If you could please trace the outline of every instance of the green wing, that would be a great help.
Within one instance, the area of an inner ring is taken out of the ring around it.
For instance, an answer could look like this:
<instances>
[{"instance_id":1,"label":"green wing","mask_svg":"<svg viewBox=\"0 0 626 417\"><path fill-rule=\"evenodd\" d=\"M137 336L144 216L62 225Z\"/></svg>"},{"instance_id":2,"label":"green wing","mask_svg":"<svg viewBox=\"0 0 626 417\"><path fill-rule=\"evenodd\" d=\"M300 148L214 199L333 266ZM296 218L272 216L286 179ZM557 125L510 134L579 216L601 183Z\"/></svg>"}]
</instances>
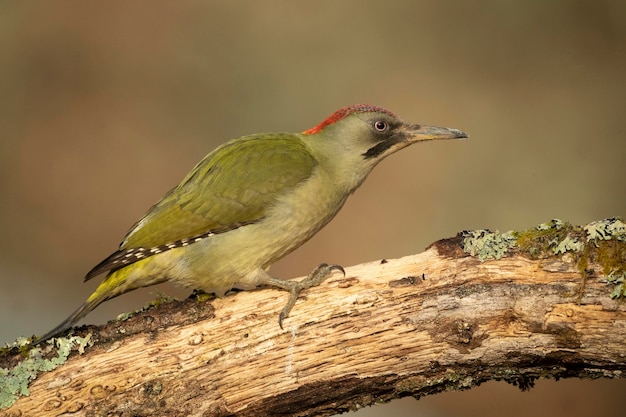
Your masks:
<instances>
[{"instance_id":1,"label":"green wing","mask_svg":"<svg viewBox=\"0 0 626 417\"><path fill-rule=\"evenodd\" d=\"M316 164L313 156L296 134L262 134L243 137L226 143L205 157L187 176L182 182L149 210L146 214L127 234L119 249L138 247L154 247L197 235L215 229L227 228L234 224L255 222L262 218L276 196L285 192L309 178Z\"/></svg>"},{"instance_id":2,"label":"green wing","mask_svg":"<svg viewBox=\"0 0 626 417\"><path fill-rule=\"evenodd\" d=\"M230 141L213 151L197 164L182 182L168 193L145 214L128 232L118 251L95 267L87 275L86 280L110 269L116 269L141 259L130 255L137 253L138 248L155 248L213 231L217 233L261 220L277 195L287 192L309 177L316 165L316 161L298 134L281 133L252 135Z\"/></svg>"}]
</instances>

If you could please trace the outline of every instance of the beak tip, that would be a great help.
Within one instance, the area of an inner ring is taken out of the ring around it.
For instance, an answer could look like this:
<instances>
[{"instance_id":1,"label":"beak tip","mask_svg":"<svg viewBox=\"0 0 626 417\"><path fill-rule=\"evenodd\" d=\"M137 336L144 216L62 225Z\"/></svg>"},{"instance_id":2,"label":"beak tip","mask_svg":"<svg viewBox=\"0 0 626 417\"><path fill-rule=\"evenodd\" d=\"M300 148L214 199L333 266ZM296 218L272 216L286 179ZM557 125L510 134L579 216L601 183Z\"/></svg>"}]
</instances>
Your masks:
<instances>
[{"instance_id":1,"label":"beak tip","mask_svg":"<svg viewBox=\"0 0 626 417\"><path fill-rule=\"evenodd\" d=\"M456 136L457 139L465 139L469 138L469 135L466 133L460 130L456 129L451 129Z\"/></svg>"}]
</instances>

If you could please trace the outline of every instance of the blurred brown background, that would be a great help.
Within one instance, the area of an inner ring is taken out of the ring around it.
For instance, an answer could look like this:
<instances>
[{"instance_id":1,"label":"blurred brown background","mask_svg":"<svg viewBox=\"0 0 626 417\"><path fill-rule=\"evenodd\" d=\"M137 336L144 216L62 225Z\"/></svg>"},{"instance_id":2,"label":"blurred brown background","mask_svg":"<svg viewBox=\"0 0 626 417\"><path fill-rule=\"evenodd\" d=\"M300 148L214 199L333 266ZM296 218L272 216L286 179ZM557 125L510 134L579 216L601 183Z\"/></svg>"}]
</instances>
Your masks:
<instances>
[{"instance_id":1,"label":"blurred brown background","mask_svg":"<svg viewBox=\"0 0 626 417\"><path fill-rule=\"evenodd\" d=\"M555 217L581 224L611 216L626 216L626 131L626 3L618 1L431 1L325 1L264 1L91 2L61 1L2 2L0 6L0 228L0 342L40 333L57 324L90 294L97 282L81 283L85 272L115 249L134 221L187 173L200 158L224 140L250 133L269 131L303 131L343 105L363 102L383 105L409 121L459 128L471 133L468 141L431 143L409 148L383 162L330 225L299 250L277 264L272 273L281 277L300 276L322 261L345 265L418 253L431 242L465 229L482 228L505 230L530 227ZM503 383L490 383L472 391L441 394L419 400L407 399L364 410L357 415L435 416L620 415L625 381L569 381L540 381L534 390L523 393ZM163 286L130 294L104 304L86 319L96 324L141 306L159 290L182 298L190 291Z\"/></svg>"}]
</instances>

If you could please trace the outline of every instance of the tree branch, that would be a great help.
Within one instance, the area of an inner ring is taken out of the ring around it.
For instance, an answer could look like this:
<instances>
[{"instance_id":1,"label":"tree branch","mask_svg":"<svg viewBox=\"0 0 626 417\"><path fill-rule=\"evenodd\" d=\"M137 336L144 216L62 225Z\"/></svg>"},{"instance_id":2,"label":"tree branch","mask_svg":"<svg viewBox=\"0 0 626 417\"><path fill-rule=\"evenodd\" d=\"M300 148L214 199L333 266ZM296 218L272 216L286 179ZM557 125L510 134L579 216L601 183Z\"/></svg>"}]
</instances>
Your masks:
<instances>
[{"instance_id":1,"label":"tree branch","mask_svg":"<svg viewBox=\"0 0 626 417\"><path fill-rule=\"evenodd\" d=\"M610 297L613 286L607 286L607 274L626 270L626 241L612 237L586 241L587 228L551 225L544 234L541 229L500 236L505 248L502 259L478 260L497 256L471 249L491 244L474 240L482 233L466 233L435 243L423 253L394 260L372 262L347 268L345 278L337 275L305 293L284 323L284 331L277 325L277 316L286 301L286 293L271 289L238 293L203 303L193 299L168 303L106 326L83 328L78 334L92 333L96 343L82 354L73 352L67 362L53 371L41 374L30 386L30 396L21 398L2 415L56 415L73 412L77 415L246 416L271 415L329 415L409 395L418 397L450 389L467 389L489 380L504 380L528 389L536 378L590 377L623 377L626 370L626 308L622 302ZM585 245L554 255L556 246L567 238ZM615 246L608 262L601 257L608 244ZM553 244L544 244L551 235Z\"/></svg>"}]
</instances>

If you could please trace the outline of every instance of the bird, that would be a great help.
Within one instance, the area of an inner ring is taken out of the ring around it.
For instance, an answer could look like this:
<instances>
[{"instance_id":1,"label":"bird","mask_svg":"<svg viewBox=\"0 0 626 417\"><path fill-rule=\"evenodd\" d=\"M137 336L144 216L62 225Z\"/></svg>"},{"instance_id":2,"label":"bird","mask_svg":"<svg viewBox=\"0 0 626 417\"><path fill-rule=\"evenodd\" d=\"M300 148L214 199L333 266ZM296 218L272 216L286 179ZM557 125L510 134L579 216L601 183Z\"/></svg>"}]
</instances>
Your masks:
<instances>
[{"instance_id":1,"label":"bird","mask_svg":"<svg viewBox=\"0 0 626 417\"><path fill-rule=\"evenodd\" d=\"M85 281L106 273L96 290L68 317L57 326L36 340L37 344L64 333L103 302L133 290L167 281L222 296L233 289L250 290L262 287L274 287L290 292L289 298L278 319L281 329L301 291L318 285L335 272L345 272L341 266L323 263L314 268L308 276L299 281L276 278L269 274L270 266L306 242L330 221L378 163L391 154L414 143L435 140L468 138L466 133L456 129L407 123L385 108L368 104L356 104L341 108L310 129L297 133L265 133L248 135L225 142L203 158L180 183L149 209L129 230L117 250L86 273Z\"/></svg>"}]
</instances>

